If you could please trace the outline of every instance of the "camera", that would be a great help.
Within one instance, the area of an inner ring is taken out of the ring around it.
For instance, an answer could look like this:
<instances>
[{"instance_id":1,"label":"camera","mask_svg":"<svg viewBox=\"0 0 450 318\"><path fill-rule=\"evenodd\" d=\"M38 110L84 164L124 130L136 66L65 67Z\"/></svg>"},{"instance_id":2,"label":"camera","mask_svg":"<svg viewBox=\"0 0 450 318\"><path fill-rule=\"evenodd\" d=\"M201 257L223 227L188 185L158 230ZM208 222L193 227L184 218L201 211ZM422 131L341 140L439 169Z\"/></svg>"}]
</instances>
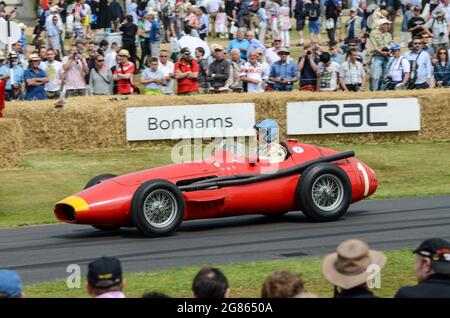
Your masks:
<instances>
[{"instance_id":1,"label":"camera","mask_svg":"<svg viewBox=\"0 0 450 318\"><path fill-rule=\"evenodd\" d=\"M444 37L445 36L445 32L440 32L439 35L440 37Z\"/></svg>"},{"instance_id":2,"label":"camera","mask_svg":"<svg viewBox=\"0 0 450 318\"><path fill-rule=\"evenodd\" d=\"M308 50L307 53L307 55L310 55L311 53L312 52Z\"/></svg>"}]
</instances>

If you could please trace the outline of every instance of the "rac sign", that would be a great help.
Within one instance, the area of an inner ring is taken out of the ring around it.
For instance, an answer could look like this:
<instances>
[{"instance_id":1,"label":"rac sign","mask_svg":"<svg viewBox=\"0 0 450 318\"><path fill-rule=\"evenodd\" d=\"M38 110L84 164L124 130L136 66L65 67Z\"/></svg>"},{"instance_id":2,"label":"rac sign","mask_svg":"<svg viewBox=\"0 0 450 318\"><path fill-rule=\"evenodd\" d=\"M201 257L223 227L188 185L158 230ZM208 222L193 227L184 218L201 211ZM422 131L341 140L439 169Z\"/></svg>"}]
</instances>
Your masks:
<instances>
[{"instance_id":1,"label":"rac sign","mask_svg":"<svg viewBox=\"0 0 450 318\"><path fill-rule=\"evenodd\" d=\"M354 133L385 132L420 131L420 106L417 99L409 98L400 98L398 99L345 100L327 101L299 102L289 102L287 105L287 135L315 134Z\"/></svg>"}]
</instances>

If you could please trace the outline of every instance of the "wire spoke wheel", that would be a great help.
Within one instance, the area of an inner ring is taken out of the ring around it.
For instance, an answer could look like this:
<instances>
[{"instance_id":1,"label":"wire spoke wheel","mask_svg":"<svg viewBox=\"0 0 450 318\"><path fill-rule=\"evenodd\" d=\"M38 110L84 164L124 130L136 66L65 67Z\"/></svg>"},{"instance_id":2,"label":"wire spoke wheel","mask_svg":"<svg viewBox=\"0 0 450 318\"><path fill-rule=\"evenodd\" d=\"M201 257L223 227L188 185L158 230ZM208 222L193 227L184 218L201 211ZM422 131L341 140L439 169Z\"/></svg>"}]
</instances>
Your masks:
<instances>
[{"instance_id":1,"label":"wire spoke wheel","mask_svg":"<svg viewBox=\"0 0 450 318\"><path fill-rule=\"evenodd\" d=\"M169 225L173 222L176 217L178 206L177 201L175 197L170 191L163 189L158 189L149 193L144 202L143 207L144 216L147 222L152 226L158 228L163 228Z\"/></svg>"},{"instance_id":2,"label":"wire spoke wheel","mask_svg":"<svg viewBox=\"0 0 450 318\"><path fill-rule=\"evenodd\" d=\"M332 211L342 203L344 195L344 187L342 183L339 178L332 174L323 174L317 178L313 184L311 193L314 204L319 208L324 211Z\"/></svg>"}]
</instances>

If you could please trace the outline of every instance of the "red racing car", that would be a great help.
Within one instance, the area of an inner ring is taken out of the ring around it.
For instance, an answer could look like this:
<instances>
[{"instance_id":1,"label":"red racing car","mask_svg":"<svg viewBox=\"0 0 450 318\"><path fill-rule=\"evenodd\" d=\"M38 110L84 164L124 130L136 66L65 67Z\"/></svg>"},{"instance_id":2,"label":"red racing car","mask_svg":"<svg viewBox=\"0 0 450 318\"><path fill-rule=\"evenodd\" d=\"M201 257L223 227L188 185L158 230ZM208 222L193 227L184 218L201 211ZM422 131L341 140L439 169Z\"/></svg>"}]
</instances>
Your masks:
<instances>
[{"instance_id":1,"label":"red racing car","mask_svg":"<svg viewBox=\"0 0 450 318\"><path fill-rule=\"evenodd\" d=\"M227 146L218 148L209 159L203 161L175 164L140 171L120 176L110 175L99 175L88 182L84 190L56 203L53 212L59 221L77 224L88 224L102 230L111 230L123 227L135 227L146 236L157 236L166 235L177 229L183 220L225 217L238 215L261 214L272 216L279 216L291 211L301 211L309 218L316 221L331 221L339 219L346 213L351 203L364 199L376 191L377 179L373 170L363 163L353 158L354 152L340 152L316 146L298 143L295 139L280 143L287 151L286 160L276 164L243 155Z\"/></svg>"}]
</instances>

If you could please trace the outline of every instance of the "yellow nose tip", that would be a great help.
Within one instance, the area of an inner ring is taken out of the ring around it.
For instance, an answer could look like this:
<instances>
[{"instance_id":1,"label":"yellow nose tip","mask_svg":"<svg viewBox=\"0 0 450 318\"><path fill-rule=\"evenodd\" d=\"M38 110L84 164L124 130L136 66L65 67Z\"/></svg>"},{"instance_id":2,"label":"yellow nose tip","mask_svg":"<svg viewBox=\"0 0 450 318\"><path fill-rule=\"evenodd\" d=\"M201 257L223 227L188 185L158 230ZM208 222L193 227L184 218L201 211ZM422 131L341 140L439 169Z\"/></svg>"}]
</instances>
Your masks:
<instances>
[{"instance_id":1,"label":"yellow nose tip","mask_svg":"<svg viewBox=\"0 0 450 318\"><path fill-rule=\"evenodd\" d=\"M77 196L70 196L58 202L57 204L65 204L71 206L72 206L76 213L77 212L87 211L89 210L89 206L87 202L83 199Z\"/></svg>"}]
</instances>

